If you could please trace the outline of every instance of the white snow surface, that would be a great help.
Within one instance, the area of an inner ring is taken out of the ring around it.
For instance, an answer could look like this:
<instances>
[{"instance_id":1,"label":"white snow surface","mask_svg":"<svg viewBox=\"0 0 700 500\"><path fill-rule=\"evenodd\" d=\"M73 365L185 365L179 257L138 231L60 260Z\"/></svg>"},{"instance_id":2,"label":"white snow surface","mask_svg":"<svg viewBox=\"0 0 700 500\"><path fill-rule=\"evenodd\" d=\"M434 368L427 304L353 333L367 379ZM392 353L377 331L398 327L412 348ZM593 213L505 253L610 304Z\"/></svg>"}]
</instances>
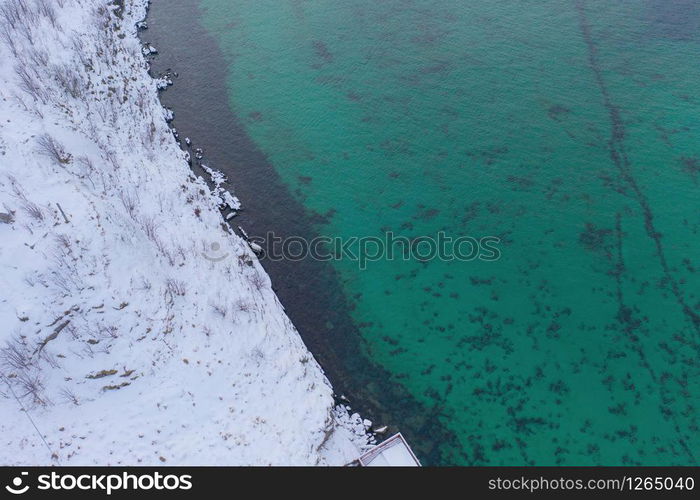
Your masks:
<instances>
[{"instance_id":1,"label":"white snow surface","mask_svg":"<svg viewBox=\"0 0 700 500\"><path fill-rule=\"evenodd\" d=\"M285 314L271 287L268 277L243 239L226 229L217 206L222 198L192 173L166 122L168 114L157 98L158 81L149 77L135 25L146 16L146 0L125 0L123 9L110 0L0 0L0 326L0 465L35 465L344 464L355 458L368 441L358 425L360 418L334 406L331 386ZM16 8L25 9L16 20L12 12Z\"/></svg>"}]
</instances>

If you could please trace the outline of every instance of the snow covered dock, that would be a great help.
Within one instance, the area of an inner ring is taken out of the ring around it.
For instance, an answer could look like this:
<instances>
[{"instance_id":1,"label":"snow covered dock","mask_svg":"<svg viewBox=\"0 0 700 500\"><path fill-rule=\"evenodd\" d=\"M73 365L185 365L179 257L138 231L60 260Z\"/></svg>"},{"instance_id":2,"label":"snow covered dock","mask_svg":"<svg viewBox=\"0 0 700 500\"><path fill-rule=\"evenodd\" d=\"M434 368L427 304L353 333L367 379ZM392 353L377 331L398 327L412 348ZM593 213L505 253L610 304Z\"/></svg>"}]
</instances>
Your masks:
<instances>
[{"instance_id":1,"label":"snow covered dock","mask_svg":"<svg viewBox=\"0 0 700 500\"><path fill-rule=\"evenodd\" d=\"M371 467L385 467L389 466L410 467L421 466L419 461L404 438L401 433L397 433L383 442L369 450L358 459L359 465Z\"/></svg>"}]
</instances>

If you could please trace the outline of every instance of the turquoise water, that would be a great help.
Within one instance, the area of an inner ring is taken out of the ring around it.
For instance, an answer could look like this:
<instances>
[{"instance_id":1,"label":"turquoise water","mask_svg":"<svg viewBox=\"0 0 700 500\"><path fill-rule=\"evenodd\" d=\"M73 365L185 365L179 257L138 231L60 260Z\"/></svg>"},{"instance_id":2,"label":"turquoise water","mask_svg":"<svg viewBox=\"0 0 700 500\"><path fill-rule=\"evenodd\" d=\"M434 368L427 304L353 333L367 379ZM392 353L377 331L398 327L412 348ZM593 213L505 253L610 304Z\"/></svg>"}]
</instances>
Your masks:
<instances>
[{"instance_id":1,"label":"turquoise water","mask_svg":"<svg viewBox=\"0 0 700 500\"><path fill-rule=\"evenodd\" d=\"M698 182L700 175L700 65L700 6L690 1L631 0L547 1L355 0L202 0L202 23L218 42L227 63L229 105L295 197L314 215L320 234L335 236L381 236L389 231L412 238L444 232L452 236L498 236L501 258L496 261L372 261L364 271L348 259L333 262L370 358L383 367L457 437L441 445L439 463L496 465L699 464L700 440L698 429L700 307Z\"/></svg>"}]
</instances>

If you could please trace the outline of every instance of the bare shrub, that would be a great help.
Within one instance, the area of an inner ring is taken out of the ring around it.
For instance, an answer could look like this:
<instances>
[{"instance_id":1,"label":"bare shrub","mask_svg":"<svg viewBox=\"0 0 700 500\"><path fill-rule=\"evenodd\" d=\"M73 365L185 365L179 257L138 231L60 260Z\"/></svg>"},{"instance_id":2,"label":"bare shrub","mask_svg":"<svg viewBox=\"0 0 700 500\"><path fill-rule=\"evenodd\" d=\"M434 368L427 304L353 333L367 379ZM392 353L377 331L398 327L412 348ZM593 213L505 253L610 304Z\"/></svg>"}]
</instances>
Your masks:
<instances>
[{"instance_id":1,"label":"bare shrub","mask_svg":"<svg viewBox=\"0 0 700 500\"><path fill-rule=\"evenodd\" d=\"M173 255L168 248L164 241L159 237L155 237L154 243L159 252L167 259L170 266L175 266L175 259Z\"/></svg>"},{"instance_id":2,"label":"bare shrub","mask_svg":"<svg viewBox=\"0 0 700 500\"><path fill-rule=\"evenodd\" d=\"M35 47L28 55L29 60L33 66L38 67L44 67L48 66L49 60L49 55L45 50Z\"/></svg>"},{"instance_id":3,"label":"bare shrub","mask_svg":"<svg viewBox=\"0 0 700 500\"><path fill-rule=\"evenodd\" d=\"M150 291L152 288L152 284L147 278L142 276L140 279L141 281L140 285L136 286L136 290L137 289L145 291Z\"/></svg>"},{"instance_id":4,"label":"bare shrub","mask_svg":"<svg viewBox=\"0 0 700 500\"><path fill-rule=\"evenodd\" d=\"M92 177L97 171L93 162L89 157L85 156L78 157L78 163L82 168L82 172L79 174L81 178L86 178L91 184L93 188L96 188L95 183Z\"/></svg>"},{"instance_id":5,"label":"bare shrub","mask_svg":"<svg viewBox=\"0 0 700 500\"><path fill-rule=\"evenodd\" d=\"M8 0L0 6L0 17L10 26L15 30L22 20L22 18L28 14L29 8L24 0Z\"/></svg>"},{"instance_id":6,"label":"bare shrub","mask_svg":"<svg viewBox=\"0 0 700 500\"><path fill-rule=\"evenodd\" d=\"M28 369L31 363L31 350L23 338L19 335L14 335L7 342L5 346L0 351L0 365L1 365L11 370L20 372Z\"/></svg>"},{"instance_id":7,"label":"bare shrub","mask_svg":"<svg viewBox=\"0 0 700 500\"><path fill-rule=\"evenodd\" d=\"M37 13L47 18L52 26L52 27L56 28L57 22L57 16L55 11L52 5L45 0L37 0L36 7L37 5Z\"/></svg>"},{"instance_id":8,"label":"bare shrub","mask_svg":"<svg viewBox=\"0 0 700 500\"><path fill-rule=\"evenodd\" d=\"M176 263L173 255L168 248L164 240L160 238L158 234L159 226L154 217L152 216L143 216L140 220L141 225L148 239L153 242L160 253L167 258L168 262L172 266Z\"/></svg>"},{"instance_id":9,"label":"bare shrub","mask_svg":"<svg viewBox=\"0 0 700 500\"><path fill-rule=\"evenodd\" d=\"M37 140L39 154L47 157L53 161L57 166L64 166L72 161L72 155L66 152L64 146L48 134L40 135Z\"/></svg>"},{"instance_id":10,"label":"bare shrub","mask_svg":"<svg viewBox=\"0 0 700 500\"><path fill-rule=\"evenodd\" d=\"M52 253L52 260L54 264L54 269L51 273L50 281L65 295L69 295L77 290L82 290L84 286L80 273L77 267L76 261L73 257L69 240L67 246L61 244L60 239L57 244Z\"/></svg>"},{"instance_id":11,"label":"bare shrub","mask_svg":"<svg viewBox=\"0 0 700 500\"><path fill-rule=\"evenodd\" d=\"M143 217L141 220L141 224L145 234L150 240L155 241L157 240L158 226L157 222L156 222L154 217L148 216L150 217Z\"/></svg>"},{"instance_id":12,"label":"bare shrub","mask_svg":"<svg viewBox=\"0 0 700 500\"><path fill-rule=\"evenodd\" d=\"M120 163L116 153L108 144L103 144L101 139L100 141L100 147L103 152L105 160L111 164L115 171L120 170ZM114 103L112 100L107 101L112 107Z\"/></svg>"},{"instance_id":13,"label":"bare shrub","mask_svg":"<svg viewBox=\"0 0 700 500\"><path fill-rule=\"evenodd\" d=\"M69 296L73 291L72 281L67 273L62 270L51 272L51 280L57 289L62 292L64 296Z\"/></svg>"},{"instance_id":14,"label":"bare shrub","mask_svg":"<svg viewBox=\"0 0 700 500\"><path fill-rule=\"evenodd\" d=\"M108 325L100 324L98 327L98 336L105 339L116 339L119 335L119 331L117 327L113 325Z\"/></svg>"},{"instance_id":15,"label":"bare shrub","mask_svg":"<svg viewBox=\"0 0 700 500\"><path fill-rule=\"evenodd\" d=\"M155 123L151 120L150 124L147 128L146 132L144 135L144 140L142 140L142 144L147 147L154 143L157 129L156 128Z\"/></svg>"},{"instance_id":16,"label":"bare shrub","mask_svg":"<svg viewBox=\"0 0 700 500\"><path fill-rule=\"evenodd\" d=\"M122 204L131 218L134 220L136 219L135 211L139 203L138 191L134 191L122 189L120 189L118 196Z\"/></svg>"},{"instance_id":17,"label":"bare shrub","mask_svg":"<svg viewBox=\"0 0 700 500\"><path fill-rule=\"evenodd\" d=\"M14 91L12 93L12 98L29 113L33 114L42 120L44 118L44 114L38 105L37 101L33 101L31 106L26 103L22 95Z\"/></svg>"},{"instance_id":18,"label":"bare shrub","mask_svg":"<svg viewBox=\"0 0 700 500\"><path fill-rule=\"evenodd\" d=\"M84 44L79 34L73 33L71 36L71 44L73 49L73 53L77 56L83 66L87 69L92 69L93 63L91 59L85 54Z\"/></svg>"},{"instance_id":19,"label":"bare shrub","mask_svg":"<svg viewBox=\"0 0 700 500\"><path fill-rule=\"evenodd\" d=\"M8 24L4 23L0 26L0 37L6 45L10 50L16 59L18 55L17 47L15 41L14 33L11 27Z\"/></svg>"},{"instance_id":20,"label":"bare shrub","mask_svg":"<svg viewBox=\"0 0 700 500\"><path fill-rule=\"evenodd\" d=\"M168 279L166 283L166 287L168 292L174 296L186 296L186 284L182 281L177 280L173 279Z\"/></svg>"},{"instance_id":21,"label":"bare shrub","mask_svg":"<svg viewBox=\"0 0 700 500\"><path fill-rule=\"evenodd\" d=\"M266 285L266 281L264 277L256 270L256 271L248 275L248 281L257 291L261 291Z\"/></svg>"},{"instance_id":22,"label":"bare shrub","mask_svg":"<svg viewBox=\"0 0 700 500\"><path fill-rule=\"evenodd\" d=\"M221 304L215 303L211 304L210 305L215 313L223 319L227 316L228 311L226 306Z\"/></svg>"},{"instance_id":23,"label":"bare shrub","mask_svg":"<svg viewBox=\"0 0 700 500\"><path fill-rule=\"evenodd\" d=\"M72 390L67 388L63 388L60 392L61 397L67 402L71 403L77 406L77 405L81 404L77 396Z\"/></svg>"},{"instance_id":24,"label":"bare shrub","mask_svg":"<svg viewBox=\"0 0 700 500\"><path fill-rule=\"evenodd\" d=\"M53 77L58 83L61 88L69 95L74 98L81 98L83 95L83 85L81 81L79 73L72 68L55 65L52 68Z\"/></svg>"},{"instance_id":25,"label":"bare shrub","mask_svg":"<svg viewBox=\"0 0 700 500\"><path fill-rule=\"evenodd\" d=\"M69 236L63 233L62 233L55 235L55 239L58 245L67 249L71 249L71 241Z\"/></svg>"},{"instance_id":26,"label":"bare shrub","mask_svg":"<svg viewBox=\"0 0 700 500\"><path fill-rule=\"evenodd\" d=\"M66 241L57 240L57 244L52 253L53 270L50 274L50 281L61 291L66 295L70 295L73 291L82 289L84 285L74 257L72 251L70 240Z\"/></svg>"},{"instance_id":27,"label":"bare shrub","mask_svg":"<svg viewBox=\"0 0 700 500\"><path fill-rule=\"evenodd\" d=\"M65 327L65 329L68 335L71 339L75 340L79 340L81 337L81 333L82 327L80 330L75 324L71 323Z\"/></svg>"},{"instance_id":28,"label":"bare shrub","mask_svg":"<svg viewBox=\"0 0 700 500\"><path fill-rule=\"evenodd\" d=\"M39 359L47 364L52 368L59 368L60 366L55 356L43 348L39 353Z\"/></svg>"},{"instance_id":29,"label":"bare shrub","mask_svg":"<svg viewBox=\"0 0 700 500\"><path fill-rule=\"evenodd\" d=\"M175 250L176 255L180 257L181 261L182 261L180 265L184 265L187 260L187 250L183 247L180 245L178 245L176 251Z\"/></svg>"},{"instance_id":30,"label":"bare shrub","mask_svg":"<svg viewBox=\"0 0 700 500\"><path fill-rule=\"evenodd\" d=\"M20 64L15 66L15 72L19 80L19 88L26 93L36 101L39 101L45 104L47 101L47 94L39 77L36 73L36 70L30 69L29 64Z\"/></svg>"},{"instance_id":31,"label":"bare shrub","mask_svg":"<svg viewBox=\"0 0 700 500\"><path fill-rule=\"evenodd\" d=\"M256 348L253 348L250 354L251 358L259 363L263 361L265 359L265 355L263 351L258 347L254 347Z\"/></svg>"},{"instance_id":32,"label":"bare shrub","mask_svg":"<svg viewBox=\"0 0 700 500\"><path fill-rule=\"evenodd\" d=\"M38 221L44 221L44 215L42 209L37 205L25 199L25 204L21 208L32 218Z\"/></svg>"},{"instance_id":33,"label":"bare shrub","mask_svg":"<svg viewBox=\"0 0 700 500\"><path fill-rule=\"evenodd\" d=\"M251 304L245 300L241 298L236 302L236 306L238 311L247 313L250 312L251 308Z\"/></svg>"},{"instance_id":34,"label":"bare shrub","mask_svg":"<svg viewBox=\"0 0 700 500\"><path fill-rule=\"evenodd\" d=\"M24 16L20 21L17 26L16 30L24 37L31 46L35 45L33 29L36 20L32 21L32 17L28 17Z\"/></svg>"},{"instance_id":35,"label":"bare shrub","mask_svg":"<svg viewBox=\"0 0 700 500\"><path fill-rule=\"evenodd\" d=\"M17 396L22 399L29 398L36 404L45 405L49 403L49 401L43 397L44 384L38 371L23 371L14 379L21 392Z\"/></svg>"},{"instance_id":36,"label":"bare shrub","mask_svg":"<svg viewBox=\"0 0 700 500\"><path fill-rule=\"evenodd\" d=\"M10 178L10 180L15 198L19 201L20 207L23 211L33 219L39 221L44 221L44 215L42 209L37 205L28 199L24 191L14 178Z\"/></svg>"}]
</instances>

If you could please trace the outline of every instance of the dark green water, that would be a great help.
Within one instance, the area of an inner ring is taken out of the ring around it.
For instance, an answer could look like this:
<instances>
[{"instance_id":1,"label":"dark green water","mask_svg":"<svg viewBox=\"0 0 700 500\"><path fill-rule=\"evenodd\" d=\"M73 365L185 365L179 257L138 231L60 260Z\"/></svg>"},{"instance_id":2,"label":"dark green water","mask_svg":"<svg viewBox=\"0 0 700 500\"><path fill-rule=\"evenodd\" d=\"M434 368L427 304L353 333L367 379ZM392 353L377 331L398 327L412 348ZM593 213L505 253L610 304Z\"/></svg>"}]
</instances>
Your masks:
<instances>
[{"instance_id":1,"label":"dark green water","mask_svg":"<svg viewBox=\"0 0 700 500\"><path fill-rule=\"evenodd\" d=\"M452 236L499 236L502 255L498 262L379 261L360 272L356 262L344 260L332 263L369 357L389 372L392 383L400 384L457 438L440 445L441 464L699 464L700 346L699 204L700 154L700 5L691 1L631 0L529 1L371 0L202 0L202 24L217 42L226 62L228 105L297 201L315 215L317 233L338 236L381 236L386 230L413 238L443 231Z\"/></svg>"}]
</instances>

